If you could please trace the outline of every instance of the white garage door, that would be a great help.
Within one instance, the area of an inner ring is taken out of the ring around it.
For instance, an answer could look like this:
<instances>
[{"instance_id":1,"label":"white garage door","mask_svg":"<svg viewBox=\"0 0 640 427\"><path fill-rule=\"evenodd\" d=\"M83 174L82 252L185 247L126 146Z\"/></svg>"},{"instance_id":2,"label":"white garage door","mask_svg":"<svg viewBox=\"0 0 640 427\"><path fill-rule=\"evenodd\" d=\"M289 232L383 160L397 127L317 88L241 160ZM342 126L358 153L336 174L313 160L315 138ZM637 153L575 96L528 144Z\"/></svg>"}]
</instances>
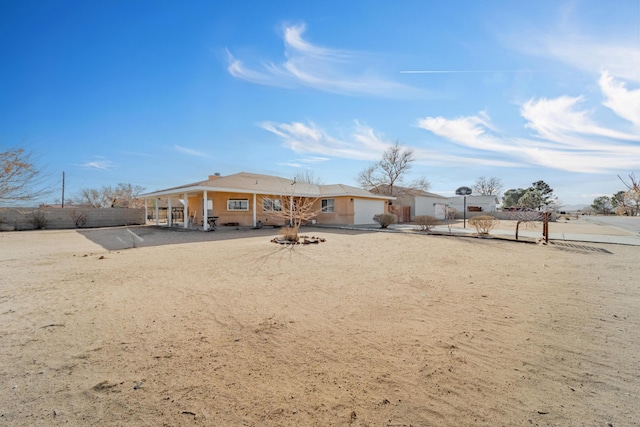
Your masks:
<instances>
[{"instance_id":1,"label":"white garage door","mask_svg":"<svg viewBox=\"0 0 640 427\"><path fill-rule=\"evenodd\" d=\"M354 225L370 224L374 224L376 222L372 219L374 215L384 213L384 200L376 200L354 199Z\"/></svg>"}]
</instances>

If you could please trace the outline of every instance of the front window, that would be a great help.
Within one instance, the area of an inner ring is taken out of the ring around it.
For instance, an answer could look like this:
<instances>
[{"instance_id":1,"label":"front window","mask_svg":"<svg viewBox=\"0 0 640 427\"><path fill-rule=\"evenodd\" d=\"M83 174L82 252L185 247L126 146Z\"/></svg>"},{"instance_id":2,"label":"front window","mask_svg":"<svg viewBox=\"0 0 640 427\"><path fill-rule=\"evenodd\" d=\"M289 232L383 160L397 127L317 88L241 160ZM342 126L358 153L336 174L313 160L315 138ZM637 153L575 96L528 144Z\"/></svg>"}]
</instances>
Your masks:
<instances>
[{"instance_id":1,"label":"front window","mask_svg":"<svg viewBox=\"0 0 640 427\"><path fill-rule=\"evenodd\" d=\"M334 199L322 199L321 204L321 211L324 213L331 213L335 212L334 203Z\"/></svg>"},{"instance_id":2,"label":"front window","mask_svg":"<svg viewBox=\"0 0 640 427\"><path fill-rule=\"evenodd\" d=\"M269 199L265 198L264 200L263 198L263 210L264 212L277 211L281 211L282 209L282 204L280 199Z\"/></svg>"},{"instance_id":3,"label":"front window","mask_svg":"<svg viewBox=\"0 0 640 427\"><path fill-rule=\"evenodd\" d=\"M249 209L249 203L248 199L229 199L227 202L227 210L230 211L248 211Z\"/></svg>"}]
</instances>

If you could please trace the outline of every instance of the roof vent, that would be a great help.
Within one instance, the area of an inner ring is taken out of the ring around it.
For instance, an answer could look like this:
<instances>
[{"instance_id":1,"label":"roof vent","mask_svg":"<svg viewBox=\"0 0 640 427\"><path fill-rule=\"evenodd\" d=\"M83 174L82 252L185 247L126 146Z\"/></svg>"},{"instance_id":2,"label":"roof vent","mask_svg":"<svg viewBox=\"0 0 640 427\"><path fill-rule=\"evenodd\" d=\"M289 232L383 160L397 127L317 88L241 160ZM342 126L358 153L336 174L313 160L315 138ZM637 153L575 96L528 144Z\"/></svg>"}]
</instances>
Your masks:
<instances>
[{"instance_id":1,"label":"roof vent","mask_svg":"<svg viewBox=\"0 0 640 427\"><path fill-rule=\"evenodd\" d=\"M211 180L213 180L221 177L221 174L219 172L215 172L217 173L214 173L214 175L209 175L208 179Z\"/></svg>"}]
</instances>

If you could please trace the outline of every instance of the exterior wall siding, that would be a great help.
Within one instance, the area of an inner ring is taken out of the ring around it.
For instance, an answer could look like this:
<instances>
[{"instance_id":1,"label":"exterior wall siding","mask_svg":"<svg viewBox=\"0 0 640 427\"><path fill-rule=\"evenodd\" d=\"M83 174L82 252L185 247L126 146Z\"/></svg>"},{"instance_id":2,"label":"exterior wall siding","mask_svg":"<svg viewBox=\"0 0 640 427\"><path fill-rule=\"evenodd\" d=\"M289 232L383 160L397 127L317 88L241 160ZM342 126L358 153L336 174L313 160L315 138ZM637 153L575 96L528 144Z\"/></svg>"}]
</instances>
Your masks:
<instances>
[{"instance_id":1,"label":"exterior wall siding","mask_svg":"<svg viewBox=\"0 0 640 427\"><path fill-rule=\"evenodd\" d=\"M213 210L213 215L218 217L217 224L221 225L231 223L236 223L240 226L253 226L253 194L239 193L226 193L217 192L208 194L208 199L212 200ZM335 197L318 198L313 207L318 213L315 219L319 224L349 225L353 223L354 213L353 197ZM260 221L264 224L287 225L286 220L263 211L263 199L278 199L282 196L272 195L256 195L256 221ZM188 217L195 216L197 225L202 225L203 209L203 194L194 195L189 195L188 206ZM227 211L227 202L231 199L248 199L248 211ZM321 212L321 199L334 198L334 212ZM385 211L387 211L387 206L385 202Z\"/></svg>"}]
</instances>

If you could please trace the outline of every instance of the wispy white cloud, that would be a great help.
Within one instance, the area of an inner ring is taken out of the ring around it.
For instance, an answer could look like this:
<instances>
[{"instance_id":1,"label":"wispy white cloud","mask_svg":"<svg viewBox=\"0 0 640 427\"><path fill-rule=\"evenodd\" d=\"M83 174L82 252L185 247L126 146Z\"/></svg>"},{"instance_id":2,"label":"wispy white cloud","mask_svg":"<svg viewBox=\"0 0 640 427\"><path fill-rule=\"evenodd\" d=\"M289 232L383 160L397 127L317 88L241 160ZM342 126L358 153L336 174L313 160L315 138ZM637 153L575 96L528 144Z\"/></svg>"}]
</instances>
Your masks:
<instances>
[{"instance_id":1,"label":"wispy white cloud","mask_svg":"<svg viewBox=\"0 0 640 427\"><path fill-rule=\"evenodd\" d=\"M590 148L597 149L599 144L590 142L581 135L585 135L633 141L638 139L638 135L631 134L600 126L593 122L590 116L590 111L576 109L576 106L584 101L584 97L572 97L563 96L553 99L542 98L537 100L529 100L521 107L521 116L528 120L526 127L535 131L540 138L566 145L570 145L582 148Z\"/></svg>"},{"instance_id":2,"label":"wispy white cloud","mask_svg":"<svg viewBox=\"0 0 640 427\"><path fill-rule=\"evenodd\" d=\"M88 169L102 170L107 171L111 170L114 166L113 162L105 158L99 158L94 160L93 160L77 165L79 166Z\"/></svg>"},{"instance_id":3,"label":"wispy white cloud","mask_svg":"<svg viewBox=\"0 0 640 427\"><path fill-rule=\"evenodd\" d=\"M185 154L198 157L208 158L212 157L205 153L192 149L178 145L174 145L174 149L179 152Z\"/></svg>"},{"instance_id":4,"label":"wispy white cloud","mask_svg":"<svg viewBox=\"0 0 640 427\"><path fill-rule=\"evenodd\" d=\"M326 162L330 160L329 158L325 157L305 157L307 158L302 158L301 157L300 162L307 164L317 164Z\"/></svg>"},{"instance_id":5,"label":"wispy white cloud","mask_svg":"<svg viewBox=\"0 0 640 427\"><path fill-rule=\"evenodd\" d=\"M298 153L317 154L317 155L361 160L375 160L390 145L382 136L375 133L372 129L357 122L348 139L341 139L332 136L312 123L305 124L298 122L287 123L263 122L258 125L268 131L280 137L286 147Z\"/></svg>"},{"instance_id":6,"label":"wispy white cloud","mask_svg":"<svg viewBox=\"0 0 640 427\"><path fill-rule=\"evenodd\" d=\"M303 34L306 28L304 24L286 26L283 31L284 47L284 59L281 63L269 62L256 69L245 66L243 61L236 59L227 49L229 73L236 78L259 84L290 88L307 87L323 91L341 94L383 96L387 97L424 96L424 91L376 75L366 68L366 54L314 45L303 38ZM360 69L352 70L356 64Z\"/></svg>"},{"instance_id":7,"label":"wispy white cloud","mask_svg":"<svg viewBox=\"0 0 640 427\"><path fill-rule=\"evenodd\" d=\"M603 70L607 70L614 75L629 81L640 82L640 44L638 44L638 34L636 26L615 28L600 26L601 22L588 23L581 20L578 14L580 8L570 6L563 8L560 20L550 27L542 28L533 28L521 25L517 30L506 32L500 36L505 44L514 50L538 57L551 59L558 63L567 65L573 68L591 73L600 74Z\"/></svg>"},{"instance_id":8,"label":"wispy white cloud","mask_svg":"<svg viewBox=\"0 0 640 427\"><path fill-rule=\"evenodd\" d=\"M640 46L633 42L634 38L630 36L629 40L605 42L577 37L566 37L551 35L547 35L539 46L540 50L534 49L540 55L549 55L558 61L583 70L598 73L605 69L622 78L634 81L640 81L640 74L638 70L640 63Z\"/></svg>"},{"instance_id":9,"label":"wispy white cloud","mask_svg":"<svg viewBox=\"0 0 640 427\"><path fill-rule=\"evenodd\" d=\"M279 163L280 166L287 166L295 168L308 168L312 165L318 164L326 162L331 159L327 157L305 157L286 162Z\"/></svg>"},{"instance_id":10,"label":"wispy white cloud","mask_svg":"<svg viewBox=\"0 0 640 427\"><path fill-rule=\"evenodd\" d=\"M355 120L353 128L347 131L339 130L333 132L348 135L342 139L330 135L328 131L321 129L312 123L305 124L297 122L287 123L264 122L258 125L278 136L282 139L284 146L298 153L318 154L326 157L310 158L325 161L331 158L338 158L355 160L378 161L381 156L394 142L377 133L374 129ZM458 166L482 165L486 166L507 167L522 166L522 164L507 160L492 158L486 158L470 155L466 156L444 151L416 146L409 147L414 153L416 163L433 166L441 166L445 165ZM301 167L305 161L301 159L294 162L289 162L289 166ZM488 118L482 112L478 119L482 121ZM488 128L493 128L485 120L484 122Z\"/></svg>"},{"instance_id":11,"label":"wispy white cloud","mask_svg":"<svg viewBox=\"0 0 640 427\"><path fill-rule=\"evenodd\" d=\"M302 164L293 162L281 162L283 163L278 163L279 166L285 166L295 168L302 168L303 166Z\"/></svg>"},{"instance_id":12,"label":"wispy white cloud","mask_svg":"<svg viewBox=\"0 0 640 427\"><path fill-rule=\"evenodd\" d=\"M418 126L455 144L469 148L508 157L524 164L541 166L575 172L601 173L616 170L633 170L640 167L640 135L598 125L591 117L592 111L577 109L585 98L563 96L553 99L533 99L525 102L520 111L522 117L528 120L524 127L534 132L532 136L523 138L504 135L496 131L486 114L449 119L442 117L428 117L418 121ZM623 119L632 120L627 117L633 102L628 102L628 92L607 74L603 74L604 86L616 88L605 103Z\"/></svg>"},{"instance_id":13,"label":"wispy white cloud","mask_svg":"<svg viewBox=\"0 0 640 427\"><path fill-rule=\"evenodd\" d=\"M604 105L609 108L617 115L629 121L635 125L637 129L640 128L640 88L633 90L628 90L624 83L615 81L613 77L607 72L603 72L600 78L599 83L602 93L606 98ZM637 68L637 73L640 74L640 68ZM640 61L638 65L640 67Z\"/></svg>"}]
</instances>

